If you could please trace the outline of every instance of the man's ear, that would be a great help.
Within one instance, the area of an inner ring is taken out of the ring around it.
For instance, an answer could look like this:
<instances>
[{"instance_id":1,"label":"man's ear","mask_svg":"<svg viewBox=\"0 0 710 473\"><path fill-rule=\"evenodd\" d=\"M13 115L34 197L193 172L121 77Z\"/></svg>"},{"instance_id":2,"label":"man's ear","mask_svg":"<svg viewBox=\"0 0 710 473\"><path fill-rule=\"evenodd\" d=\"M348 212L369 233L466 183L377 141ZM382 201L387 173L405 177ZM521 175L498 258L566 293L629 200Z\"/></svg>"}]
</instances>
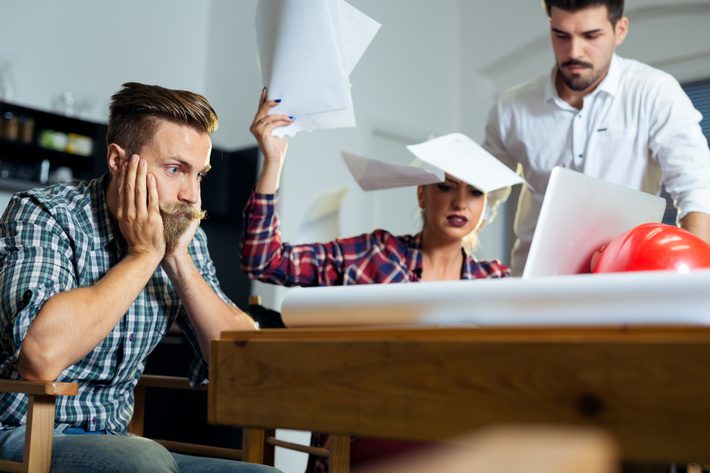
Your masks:
<instances>
[{"instance_id":1,"label":"man's ear","mask_svg":"<svg viewBox=\"0 0 710 473\"><path fill-rule=\"evenodd\" d=\"M624 16L618 20L615 29L615 46L617 47L621 45L624 41L628 32L628 28L629 22L628 18Z\"/></svg>"},{"instance_id":2,"label":"man's ear","mask_svg":"<svg viewBox=\"0 0 710 473\"><path fill-rule=\"evenodd\" d=\"M115 143L111 143L108 147L107 154L107 162L109 170L113 176L116 176L120 170L121 166L126 160L126 154L125 150Z\"/></svg>"}]
</instances>

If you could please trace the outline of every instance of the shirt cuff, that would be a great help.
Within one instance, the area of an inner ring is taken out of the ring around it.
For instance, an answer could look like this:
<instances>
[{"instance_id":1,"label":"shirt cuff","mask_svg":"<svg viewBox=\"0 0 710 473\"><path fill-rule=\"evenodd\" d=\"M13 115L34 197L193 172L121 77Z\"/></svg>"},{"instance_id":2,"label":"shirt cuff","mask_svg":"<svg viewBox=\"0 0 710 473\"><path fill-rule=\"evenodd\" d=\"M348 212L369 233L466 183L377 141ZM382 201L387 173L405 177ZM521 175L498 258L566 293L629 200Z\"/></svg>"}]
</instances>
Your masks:
<instances>
[{"instance_id":1,"label":"shirt cuff","mask_svg":"<svg viewBox=\"0 0 710 473\"><path fill-rule=\"evenodd\" d=\"M275 209L278 202L278 194L262 194L254 192L253 191L246 206L246 213L256 217L270 217L275 213Z\"/></svg>"}]
</instances>

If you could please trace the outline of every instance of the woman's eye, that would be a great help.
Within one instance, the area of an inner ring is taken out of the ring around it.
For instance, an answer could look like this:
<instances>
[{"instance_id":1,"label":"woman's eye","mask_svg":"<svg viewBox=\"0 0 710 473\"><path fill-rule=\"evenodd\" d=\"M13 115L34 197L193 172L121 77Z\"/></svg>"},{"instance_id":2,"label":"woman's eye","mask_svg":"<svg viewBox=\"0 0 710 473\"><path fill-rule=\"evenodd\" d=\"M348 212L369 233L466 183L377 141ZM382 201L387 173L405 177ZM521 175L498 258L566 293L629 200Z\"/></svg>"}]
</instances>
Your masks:
<instances>
[{"instance_id":1,"label":"woman's eye","mask_svg":"<svg viewBox=\"0 0 710 473\"><path fill-rule=\"evenodd\" d=\"M446 184L438 184L437 187L440 191L444 192L448 192L452 190L452 187Z\"/></svg>"},{"instance_id":2,"label":"woman's eye","mask_svg":"<svg viewBox=\"0 0 710 473\"><path fill-rule=\"evenodd\" d=\"M474 197L480 197L484 195L485 194L481 191L477 189L469 189L469 194Z\"/></svg>"}]
</instances>

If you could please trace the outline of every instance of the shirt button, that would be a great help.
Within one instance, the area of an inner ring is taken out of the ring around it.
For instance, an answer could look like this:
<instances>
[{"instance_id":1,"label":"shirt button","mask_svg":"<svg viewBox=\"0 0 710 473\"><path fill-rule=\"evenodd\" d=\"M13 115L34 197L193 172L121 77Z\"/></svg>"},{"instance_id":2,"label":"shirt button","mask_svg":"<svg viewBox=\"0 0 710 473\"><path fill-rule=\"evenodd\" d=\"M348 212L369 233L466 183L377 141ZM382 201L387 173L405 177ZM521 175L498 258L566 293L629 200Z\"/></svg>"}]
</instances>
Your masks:
<instances>
[{"instance_id":1,"label":"shirt button","mask_svg":"<svg viewBox=\"0 0 710 473\"><path fill-rule=\"evenodd\" d=\"M129 337L129 341L132 342L133 342L135 338L135 334L134 333L130 333Z\"/></svg>"},{"instance_id":2,"label":"shirt button","mask_svg":"<svg viewBox=\"0 0 710 473\"><path fill-rule=\"evenodd\" d=\"M91 424L96 424L97 422L97 417L93 417L91 421L93 423Z\"/></svg>"}]
</instances>

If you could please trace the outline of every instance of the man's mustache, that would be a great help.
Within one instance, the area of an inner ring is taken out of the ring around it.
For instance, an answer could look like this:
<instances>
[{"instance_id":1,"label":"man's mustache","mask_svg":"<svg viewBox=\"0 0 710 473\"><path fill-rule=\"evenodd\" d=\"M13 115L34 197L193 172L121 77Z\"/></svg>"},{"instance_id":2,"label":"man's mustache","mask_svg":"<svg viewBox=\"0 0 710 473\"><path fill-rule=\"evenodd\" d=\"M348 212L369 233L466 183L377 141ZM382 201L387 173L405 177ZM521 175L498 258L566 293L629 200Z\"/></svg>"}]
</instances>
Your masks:
<instances>
[{"instance_id":1,"label":"man's mustache","mask_svg":"<svg viewBox=\"0 0 710 473\"><path fill-rule=\"evenodd\" d=\"M159 205L161 214L185 218L191 220L195 219L198 220L202 220L206 218L206 211L188 204L180 203L162 203Z\"/></svg>"},{"instance_id":2,"label":"man's mustache","mask_svg":"<svg viewBox=\"0 0 710 473\"><path fill-rule=\"evenodd\" d=\"M577 60L570 60L563 63L562 63L561 67L572 67L576 66L588 68L593 68L593 65L589 63Z\"/></svg>"}]
</instances>

